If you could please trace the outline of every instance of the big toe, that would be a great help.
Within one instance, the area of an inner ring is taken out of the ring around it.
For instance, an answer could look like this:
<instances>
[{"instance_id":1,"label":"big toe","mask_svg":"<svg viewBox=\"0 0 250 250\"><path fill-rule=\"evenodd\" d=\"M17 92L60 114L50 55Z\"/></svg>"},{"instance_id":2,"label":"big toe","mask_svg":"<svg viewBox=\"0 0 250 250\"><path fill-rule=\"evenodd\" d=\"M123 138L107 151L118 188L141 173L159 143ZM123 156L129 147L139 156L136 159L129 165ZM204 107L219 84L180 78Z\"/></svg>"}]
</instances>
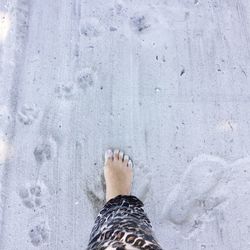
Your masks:
<instances>
[{"instance_id":1,"label":"big toe","mask_svg":"<svg viewBox=\"0 0 250 250\"><path fill-rule=\"evenodd\" d=\"M113 155L114 155L112 150L110 149L108 149L105 153L105 165L107 165L113 161Z\"/></svg>"}]
</instances>

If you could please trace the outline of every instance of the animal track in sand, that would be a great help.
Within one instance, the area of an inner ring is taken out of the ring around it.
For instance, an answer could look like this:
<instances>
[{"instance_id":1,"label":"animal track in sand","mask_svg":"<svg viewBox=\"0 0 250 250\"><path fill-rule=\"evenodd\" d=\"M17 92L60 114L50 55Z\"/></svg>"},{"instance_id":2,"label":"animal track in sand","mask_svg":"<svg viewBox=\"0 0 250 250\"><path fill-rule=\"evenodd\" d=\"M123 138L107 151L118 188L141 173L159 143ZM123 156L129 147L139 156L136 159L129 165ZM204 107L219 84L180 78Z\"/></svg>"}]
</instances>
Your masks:
<instances>
[{"instance_id":1,"label":"animal track in sand","mask_svg":"<svg viewBox=\"0 0 250 250\"><path fill-rule=\"evenodd\" d=\"M89 17L81 24L80 29L80 34L85 36L86 37L92 38L100 36L103 32L103 27L101 23L98 18L93 17Z\"/></svg>"},{"instance_id":2,"label":"animal track in sand","mask_svg":"<svg viewBox=\"0 0 250 250\"><path fill-rule=\"evenodd\" d=\"M43 144L43 143L39 145L35 148L33 153L37 163L41 165L42 164L47 160L50 160L52 156L52 149L50 145L48 144Z\"/></svg>"},{"instance_id":3,"label":"animal track in sand","mask_svg":"<svg viewBox=\"0 0 250 250\"><path fill-rule=\"evenodd\" d=\"M135 31L140 33L141 32L145 31L145 30L150 28L151 24L148 21L145 16L141 14L142 15L136 14L138 15L135 15L131 17L130 18L130 23L132 27L134 30Z\"/></svg>"},{"instance_id":4,"label":"animal track in sand","mask_svg":"<svg viewBox=\"0 0 250 250\"><path fill-rule=\"evenodd\" d=\"M93 86L97 81L97 76L96 72L91 68L87 67L78 72L78 73L76 77L76 80L79 87L80 88L84 90L85 90L89 87Z\"/></svg>"},{"instance_id":5,"label":"animal track in sand","mask_svg":"<svg viewBox=\"0 0 250 250\"><path fill-rule=\"evenodd\" d=\"M55 92L57 97L60 99L64 99L68 100L73 97L73 85L65 86L67 85L62 84L58 84L55 88L54 92Z\"/></svg>"},{"instance_id":6,"label":"animal track in sand","mask_svg":"<svg viewBox=\"0 0 250 250\"><path fill-rule=\"evenodd\" d=\"M18 113L18 120L25 125L30 125L38 118L39 112L36 106L34 105L30 106L26 104L24 105L23 105L21 109Z\"/></svg>"},{"instance_id":7,"label":"animal track in sand","mask_svg":"<svg viewBox=\"0 0 250 250\"><path fill-rule=\"evenodd\" d=\"M43 205L44 205L47 194L47 188L44 183L40 182L36 183L38 184L28 184L24 187L21 187L19 190L19 196L21 199L24 206L31 209L38 208L39 208Z\"/></svg>"},{"instance_id":8,"label":"animal track in sand","mask_svg":"<svg viewBox=\"0 0 250 250\"><path fill-rule=\"evenodd\" d=\"M129 20L129 25L131 29L134 33L136 37L140 39L143 38L142 40L143 42L143 46L150 46L155 45L156 41L153 37L157 37L162 35L162 31L160 27L162 27L164 21L160 14L160 13L155 14L157 13L152 14L152 12L148 9L147 9L140 11L136 12L132 15L130 15ZM158 44L163 43L161 42L163 41L159 40L157 42Z\"/></svg>"},{"instance_id":9,"label":"animal track in sand","mask_svg":"<svg viewBox=\"0 0 250 250\"><path fill-rule=\"evenodd\" d=\"M44 243L48 241L49 237L49 228L46 222L47 221L41 221L40 223L36 224L30 229L29 234L30 239L32 244L35 246L39 246Z\"/></svg>"}]
</instances>

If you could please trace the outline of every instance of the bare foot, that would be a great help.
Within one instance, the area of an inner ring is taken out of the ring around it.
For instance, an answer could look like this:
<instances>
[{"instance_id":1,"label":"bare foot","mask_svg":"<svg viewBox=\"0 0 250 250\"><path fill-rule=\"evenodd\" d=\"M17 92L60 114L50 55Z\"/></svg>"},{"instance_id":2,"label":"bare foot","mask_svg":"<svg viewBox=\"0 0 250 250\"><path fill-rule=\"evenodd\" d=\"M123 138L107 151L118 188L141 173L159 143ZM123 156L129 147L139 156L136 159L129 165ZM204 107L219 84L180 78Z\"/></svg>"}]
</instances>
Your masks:
<instances>
[{"instance_id":1,"label":"bare foot","mask_svg":"<svg viewBox=\"0 0 250 250\"><path fill-rule=\"evenodd\" d=\"M132 184L133 172L132 168L133 166L132 162L129 158L129 156L124 154L123 152L116 149L113 151L109 149L105 152L105 156L104 173L106 184L106 201L108 201L118 195L130 195Z\"/></svg>"}]
</instances>

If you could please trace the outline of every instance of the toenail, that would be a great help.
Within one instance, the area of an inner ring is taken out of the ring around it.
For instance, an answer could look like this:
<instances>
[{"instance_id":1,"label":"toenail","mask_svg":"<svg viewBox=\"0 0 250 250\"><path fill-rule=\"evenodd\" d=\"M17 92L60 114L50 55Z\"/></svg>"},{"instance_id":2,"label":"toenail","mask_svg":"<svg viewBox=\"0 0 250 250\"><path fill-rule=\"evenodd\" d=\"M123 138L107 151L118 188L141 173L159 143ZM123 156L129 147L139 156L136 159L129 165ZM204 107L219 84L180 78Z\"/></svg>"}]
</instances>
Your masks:
<instances>
[{"instance_id":1,"label":"toenail","mask_svg":"<svg viewBox=\"0 0 250 250\"><path fill-rule=\"evenodd\" d=\"M129 156L127 155L124 156L124 161L128 161L129 160Z\"/></svg>"},{"instance_id":2,"label":"toenail","mask_svg":"<svg viewBox=\"0 0 250 250\"><path fill-rule=\"evenodd\" d=\"M132 168L133 166L133 164L131 160L128 161L128 166Z\"/></svg>"},{"instance_id":3,"label":"toenail","mask_svg":"<svg viewBox=\"0 0 250 250\"><path fill-rule=\"evenodd\" d=\"M115 149L114 152L115 156L118 156L119 154L119 149Z\"/></svg>"},{"instance_id":4,"label":"toenail","mask_svg":"<svg viewBox=\"0 0 250 250\"><path fill-rule=\"evenodd\" d=\"M122 159L123 161L123 156L124 154L121 150L119 153L119 159Z\"/></svg>"},{"instance_id":5,"label":"toenail","mask_svg":"<svg viewBox=\"0 0 250 250\"><path fill-rule=\"evenodd\" d=\"M105 153L105 158L112 158L113 154L112 150L110 149L108 149Z\"/></svg>"}]
</instances>

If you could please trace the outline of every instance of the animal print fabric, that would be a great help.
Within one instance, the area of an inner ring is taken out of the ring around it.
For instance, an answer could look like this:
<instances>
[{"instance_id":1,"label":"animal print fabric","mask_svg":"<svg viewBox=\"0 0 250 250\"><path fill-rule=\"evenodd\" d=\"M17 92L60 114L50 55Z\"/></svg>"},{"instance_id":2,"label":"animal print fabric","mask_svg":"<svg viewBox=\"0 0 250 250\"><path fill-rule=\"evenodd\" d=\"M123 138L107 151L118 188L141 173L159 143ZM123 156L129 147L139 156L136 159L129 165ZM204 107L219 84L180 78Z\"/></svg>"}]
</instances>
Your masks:
<instances>
[{"instance_id":1,"label":"animal print fabric","mask_svg":"<svg viewBox=\"0 0 250 250\"><path fill-rule=\"evenodd\" d=\"M130 195L120 195L108 201L98 215L91 233L87 250L102 250L106 249L129 250L137 249L152 250L162 250L155 238L150 221L145 213L143 209L143 204L137 197Z\"/></svg>"}]
</instances>

